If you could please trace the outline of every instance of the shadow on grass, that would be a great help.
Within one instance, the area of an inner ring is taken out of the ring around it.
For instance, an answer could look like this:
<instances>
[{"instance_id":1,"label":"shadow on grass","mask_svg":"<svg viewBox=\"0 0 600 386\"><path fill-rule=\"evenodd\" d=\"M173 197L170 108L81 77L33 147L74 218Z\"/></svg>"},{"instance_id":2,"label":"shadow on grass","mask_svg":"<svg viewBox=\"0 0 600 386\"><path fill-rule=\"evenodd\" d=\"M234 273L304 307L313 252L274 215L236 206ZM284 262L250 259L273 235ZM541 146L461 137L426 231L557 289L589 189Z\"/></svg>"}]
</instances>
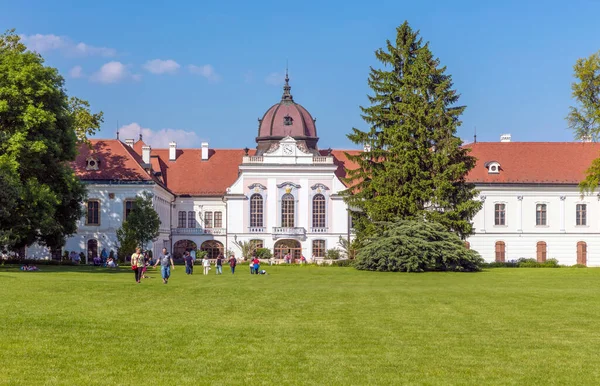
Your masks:
<instances>
[{"instance_id":1,"label":"shadow on grass","mask_svg":"<svg viewBox=\"0 0 600 386\"><path fill-rule=\"evenodd\" d=\"M127 266L125 267L109 268L90 266L73 266L67 265L63 266L57 265L38 265L38 271L20 271L20 265L2 265L0 268L0 272L4 272L29 274L66 272L83 273L97 273L110 274L131 273L131 268ZM154 272L155 270L149 268L148 272ZM160 275L160 271L157 270Z\"/></svg>"}]
</instances>

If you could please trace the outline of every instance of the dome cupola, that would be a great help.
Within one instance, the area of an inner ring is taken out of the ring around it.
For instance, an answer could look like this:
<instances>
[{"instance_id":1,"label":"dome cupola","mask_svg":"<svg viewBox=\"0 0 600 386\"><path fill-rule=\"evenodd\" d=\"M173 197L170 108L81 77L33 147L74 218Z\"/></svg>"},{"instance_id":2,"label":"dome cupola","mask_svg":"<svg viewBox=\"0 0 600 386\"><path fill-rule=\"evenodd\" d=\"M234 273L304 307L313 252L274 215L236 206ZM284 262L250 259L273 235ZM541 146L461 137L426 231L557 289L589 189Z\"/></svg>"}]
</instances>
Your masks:
<instances>
[{"instance_id":1,"label":"dome cupola","mask_svg":"<svg viewBox=\"0 0 600 386\"><path fill-rule=\"evenodd\" d=\"M283 94L280 102L270 107L259 121L258 135L256 139L257 143L257 154L259 155L265 152L274 142L278 142L282 139L288 136L293 137L296 141L305 143L307 149L311 151L316 151L318 139L316 129L316 121L304 107L294 101L289 83L289 78L286 71L285 83L283 89Z\"/></svg>"}]
</instances>

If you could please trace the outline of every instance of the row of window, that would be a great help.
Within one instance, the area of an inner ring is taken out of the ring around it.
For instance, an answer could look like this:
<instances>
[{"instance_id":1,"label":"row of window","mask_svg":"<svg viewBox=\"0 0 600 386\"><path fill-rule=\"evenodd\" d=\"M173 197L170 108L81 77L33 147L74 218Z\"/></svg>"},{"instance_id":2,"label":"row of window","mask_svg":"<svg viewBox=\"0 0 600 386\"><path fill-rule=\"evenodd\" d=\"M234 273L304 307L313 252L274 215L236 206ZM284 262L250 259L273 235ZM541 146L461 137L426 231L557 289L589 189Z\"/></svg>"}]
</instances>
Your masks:
<instances>
[{"instance_id":1,"label":"row of window","mask_svg":"<svg viewBox=\"0 0 600 386\"><path fill-rule=\"evenodd\" d=\"M587 261L587 244L583 241L577 242L577 264L586 265ZM495 262L505 262L506 258L506 246L505 242L501 241L497 241L495 245ZM547 258L547 245L544 241L539 241L536 246L536 256L538 262L545 262Z\"/></svg>"},{"instance_id":2,"label":"row of window","mask_svg":"<svg viewBox=\"0 0 600 386\"><path fill-rule=\"evenodd\" d=\"M86 203L87 212L86 217L86 225L99 226L101 221L100 211L101 207L100 200L88 200ZM124 200L124 219L125 221L132 210L133 210L135 201L133 200Z\"/></svg>"},{"instance_id":3,"label":"row of window","mask_svg":"<svg viewBox=\"0 0 600 386\"><path fill-rule=\"evenodd\" d=\"M281 227L295 227L295 198L291 193L287 193L282 196L281 203ZM326 203L325 196L321 194L316 194L312 200L312 227L325 228L326 226ZM250 199L250 227L264 227L264 206L263 197L259 194L253 194Z\"/></svg>"},{"instance_id":4,"label":"row of window","mask_svg":"<svg viewBox=\"0 0 600 386\"><path fill-rule=\"evenodd\" d=\"M501 226L506 225L506 204L501 203L497 203L495 206L495 225ZM536 226L547 226L547 204L536 204ZM581 226L587 225L587 204L576 204L576 225Z\"/></svg>"},{"instance_id":5,"label":"row of window","mask_svg":"<svg viewBox=\"0 0 600 386\"><path fill-rule=\"evenodd\" d=\"M195 211L178 211L178 228L198 228L198 223ZM204 213L204 228L222 228L223 224L222 219L223 219L221 211L208 211Z\"/></svg>"}]
</instances>

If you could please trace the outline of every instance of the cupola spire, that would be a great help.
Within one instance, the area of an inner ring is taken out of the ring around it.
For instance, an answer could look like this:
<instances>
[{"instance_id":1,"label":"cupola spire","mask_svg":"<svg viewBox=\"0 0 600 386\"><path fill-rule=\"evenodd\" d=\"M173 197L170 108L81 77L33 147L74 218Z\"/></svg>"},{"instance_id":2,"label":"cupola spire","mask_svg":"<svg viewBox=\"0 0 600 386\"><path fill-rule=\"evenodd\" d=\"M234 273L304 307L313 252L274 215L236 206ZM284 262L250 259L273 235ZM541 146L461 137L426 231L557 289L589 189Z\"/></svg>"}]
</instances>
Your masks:
<instances>
[{"instance_id":1,"label":"cupola spire","mask_svg":"<svg viewBox=\"0 0 600 386\"><path fill-rule=\"evenodd\" d=\"M287 66L286 66L285 85L284 83L283 92L282 101L293 101L293 97L291 94L291 87L289 84L289 79Z\"/></svg>"}]
</instances>

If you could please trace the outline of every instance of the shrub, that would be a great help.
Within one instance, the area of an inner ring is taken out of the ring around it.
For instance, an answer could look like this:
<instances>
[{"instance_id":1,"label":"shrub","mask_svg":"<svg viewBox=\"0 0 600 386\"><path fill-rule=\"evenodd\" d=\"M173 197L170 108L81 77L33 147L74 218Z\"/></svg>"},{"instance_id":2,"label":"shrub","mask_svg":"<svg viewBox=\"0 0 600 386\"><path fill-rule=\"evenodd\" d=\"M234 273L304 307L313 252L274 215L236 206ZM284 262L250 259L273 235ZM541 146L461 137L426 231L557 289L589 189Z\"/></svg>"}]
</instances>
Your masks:
<instances>
[{"instance_id":1,"label":"shrub","mask_svg":"<svg viewBox=\"0 0 600 386\"><path fill-rule=\"evenodd\" d=\"M583 264L576 264L570 267L574 268L587 268L587 266Z\"/></svg>"},{"instance_id":2,"label":"shrub","mask_svg":"<svg viewBox=\"0 0 600 386\"><path fill-rule=\"evenodd\" d=\"M443 225L421 221L409 220L399 220L399 221L387 224L382 234L369 241L358 253L356 265L357 269L377 271L401 271L412 272L435 271L479 271L483 260L477 252L466 248L463 242L457 234L447 231Z\"/></svg>"},{"instance_id":3,"label":"shrub","mask_svg":"<svg viewBox=\"0 0 600 386\"><path fill-rule=\"evenodd\" d=\"M256 248L255 254L258 259L269 259L272 257L272 253L270 249L266 248L258 248L257 250Z\"/></svg>"},{"instance_id":4,"label":"shrub","mask_svg":"<svg viewBox=\"0 0 600 386\"><path fill-rule=\"evenodd\" d=\"M334 248L332 249L328 249L326 252L326 259L335 260L341 259L340 258L340 254L341 256L340 250L336 249L338 248Z\"/></svg>"},{"instance_id":5,"label":"shrub","mask_svg":"<svg viewBox=\"0 0 600 386\"><path fill-rule=\"evenodd\" d=\"M514 268L519 267L517 263L513 261L505 262L499 262L493 261L495 262L485 263L482 264L482 268Z\"/></svg>"},{"instance_id":6,"label":"shrub","mask_svg":"<svg viewBox=\"0 0 600 386\"><path fill-rule=\"evenodd\" d=\"M196 259L198 260L202 260L207 255L207 251L202 250L198 250L196 254Z\"/></svg>"},{"instance_id":7,"label":"shrub","mask_svg":"<svg viewBox=\"0 0 600 386\"><path fill-rule=\"evenodd\" d=\"M345 259L343 260L333 261L331 265L331 266L342 267L349 267L354 266L354 260L349 259Z\"/></svg>"}]
</instances>

